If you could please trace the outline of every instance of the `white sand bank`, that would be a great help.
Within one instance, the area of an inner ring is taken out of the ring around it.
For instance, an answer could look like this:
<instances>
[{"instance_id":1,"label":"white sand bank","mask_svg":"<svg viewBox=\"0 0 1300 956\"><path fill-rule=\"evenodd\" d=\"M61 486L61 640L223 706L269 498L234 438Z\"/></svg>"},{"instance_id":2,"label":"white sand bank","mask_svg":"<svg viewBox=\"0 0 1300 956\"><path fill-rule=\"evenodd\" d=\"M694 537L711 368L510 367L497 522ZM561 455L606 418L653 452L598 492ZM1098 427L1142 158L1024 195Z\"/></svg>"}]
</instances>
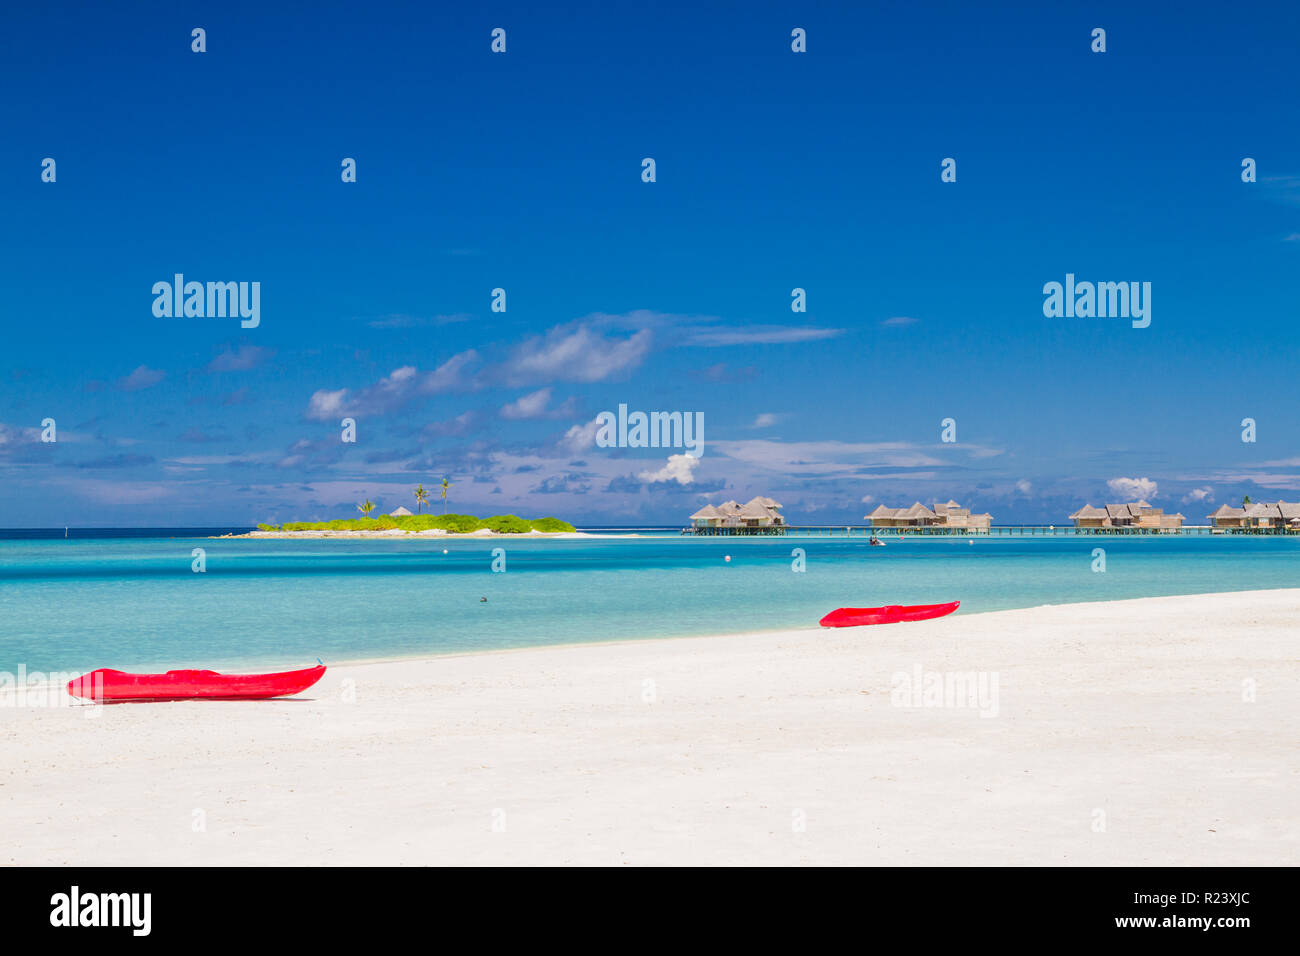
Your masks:
<instances>
[{"instance_id":1,"label":"white sand bank","mask_svg":"<svg viewBox=\"0 0 1300 956\"><path fill-rule=\"evenodd\" d=\"M879 627L557 648L336 667L303 699L291 701L145 704L49 709L0 707L0 864L1125 864L1297 864L1300 851L1300 589L1050 607ZM982 672L986 697L980 707L898 707L893 675L926 672Z\"/></svg>"}]
</instances>

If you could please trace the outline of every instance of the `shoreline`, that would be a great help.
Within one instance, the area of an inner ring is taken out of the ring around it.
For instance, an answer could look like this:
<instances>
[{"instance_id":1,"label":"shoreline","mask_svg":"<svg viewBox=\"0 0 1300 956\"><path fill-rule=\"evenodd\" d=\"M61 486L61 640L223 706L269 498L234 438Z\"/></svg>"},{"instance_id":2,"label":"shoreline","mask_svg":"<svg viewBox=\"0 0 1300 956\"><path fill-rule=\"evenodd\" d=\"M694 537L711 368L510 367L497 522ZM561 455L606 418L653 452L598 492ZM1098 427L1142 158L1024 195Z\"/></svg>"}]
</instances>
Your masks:
<instances>
[{"instance_id":1,"label":"shoreline","mask_svg":"<svg viewBox=\"0 0 1300 956\"><path fill-rule=\"evenodd\" d=\"M838 629L811 625L806 627L781 627L757 630L719 632L711 634L689 634L654 637L636 637L589 641L568 641L560 643L450 651L443 653L424 653L414 656L339 659L333 663L325 662L328 667L346 667L394 664L433 663L443 660L581 648L599 648L666 644L677 641L704 641L728 639L760 638L775 634L789 634L809 636L840 630L851 632L868 632L901 625L879 625ZM1084 609L1104 605L1112 606L1135 605L1145 602L1200 598L1228 598L1247 594L1270 595L1294 592L1300 601L1300 587L1147 596L1127 599L1033 605L1027 607L1005 608L952 614L947 617L953 620L967 620L990 615L1026 612L1048 609ZM906 628L923 622L901 624Z\"/></svg>"},{"instance_id":2,"label":"shoreline","mask_svg":"<svg viewBox=\"0 0 1300 956\"><path fill-rule=\"evenodd\" d=\"M0 863L107 865L730 865L1272 865L1300 863L1293 728L1300 723L1300 658L1294 639L1300 588L1034 607L864 628L799 630L492 650L332 666L321 683L296 699L0 709L0 735L11 758L0 776L0 824L9 835ZM979 676L980 701L899 699L899 684L914 675Z\"/></svg>"}]
</instances>

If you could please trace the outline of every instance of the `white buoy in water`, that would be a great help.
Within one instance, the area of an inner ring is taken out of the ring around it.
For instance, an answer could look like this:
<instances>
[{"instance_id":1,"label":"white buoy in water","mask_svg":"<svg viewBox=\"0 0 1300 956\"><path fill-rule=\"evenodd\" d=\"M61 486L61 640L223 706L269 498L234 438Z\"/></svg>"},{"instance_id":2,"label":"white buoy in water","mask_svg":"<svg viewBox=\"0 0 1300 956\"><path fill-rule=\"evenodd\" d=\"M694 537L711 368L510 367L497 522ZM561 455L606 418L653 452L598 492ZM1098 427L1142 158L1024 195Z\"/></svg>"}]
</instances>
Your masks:
<instances>
[{"instance_id":1,"label":"white buoy in water","mask_svg":"<svg viewBox=\"0 0 1300 956\"><path fill-rule=\"evenodd\" d=\"M731 560L731 556L727 554L724 558L724 561L729 563Z\"/></svg>"},{"instance_id":2,"label":"white buoy in water","mask_svg":"<svg viewBox=\"0 0 1300 956\"><path fill-rule=\"evenodd\" d=\"M448 550L447 549L443 549L443 554L448 554Z\"/></svg>"}]
</instances>

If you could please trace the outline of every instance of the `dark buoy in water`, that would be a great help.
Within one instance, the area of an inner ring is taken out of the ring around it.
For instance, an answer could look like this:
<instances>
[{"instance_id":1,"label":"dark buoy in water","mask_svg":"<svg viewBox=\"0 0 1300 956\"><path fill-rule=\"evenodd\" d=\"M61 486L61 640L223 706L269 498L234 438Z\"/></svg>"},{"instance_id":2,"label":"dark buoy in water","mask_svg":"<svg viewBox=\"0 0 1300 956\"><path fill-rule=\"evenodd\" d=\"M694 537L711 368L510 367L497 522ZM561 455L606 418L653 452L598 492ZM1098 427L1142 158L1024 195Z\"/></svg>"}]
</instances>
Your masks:
<instances>
[{"instance_id":1,"label":"dark buoy in water","mask_svg":"<svg viewBox=\"0 0 1300 956\"><path fill-rule=\"evenodd\" d=\"M480 602L482 603L486 603L488 599L484 596L480 598Z\"/></svg>"}]
</instances>

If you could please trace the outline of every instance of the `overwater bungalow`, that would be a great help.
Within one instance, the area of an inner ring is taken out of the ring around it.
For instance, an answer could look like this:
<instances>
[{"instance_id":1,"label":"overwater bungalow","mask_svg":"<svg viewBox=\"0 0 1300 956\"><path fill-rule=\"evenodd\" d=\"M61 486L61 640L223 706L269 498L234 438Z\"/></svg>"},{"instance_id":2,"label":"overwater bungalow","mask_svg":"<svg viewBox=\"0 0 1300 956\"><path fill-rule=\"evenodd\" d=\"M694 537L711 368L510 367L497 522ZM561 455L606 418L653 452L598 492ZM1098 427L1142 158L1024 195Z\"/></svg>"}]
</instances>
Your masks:
<instances>
[{"instance_id":1,"label":"overwater bungalow","mask_svg":"<svg viewBox=\"0 0 1300 956\"><path fill-rule=\"evenodd\" d=\"M946 502L937 502L930 509L918 501L906 508L894 508L881 504L863 518L871 523L872 529L885 529L928 528L961 532L988 532L991 525L991 515L987 513L973 514L953 500Z\"/></svg>"},{"instance_id":2,"label":"overwater bungalow","mask_svg":"<svg viewBox=\"0 0 1300 956\"><path fill-rule=\"evenodd\" d=\"M715 527L719 526L724 516L713 504L707 504L689 517L693 527L700 528Z\"/></svg>"},{"instance_id":3,"label":"overwater bungalow","mask_svg":"<svg viewBox=\"0 0 1300 956\"><path fill-rule=\"evenodd\" d=\"M697 534L784 534L785 522L780 510L782 505L769 497L757 496L742 506L735 501L728 501L716 506L708 504L690 516L692 531Z\"/></svg>"},{"instance_id":4,"label":"overwater bungalow","mask_svg":"<svg viewBox=\"0 0 1300 956\"><path fill-rule=\"evenodd\" d=\"M1207 516L1213 528L1218 529L1239 529L1245 527L1245 509L1224 504Z\"/></svg>"},{"instance_id":5,"label":"overwater bungalow","mask_svg":"<svg viewBox=\"0 0 1300 956\"><path fill-rule=\"evenodd\" d=\"M1284 525L1278 503L1255 502L1244 510L1243 523L1245 527L1260 529L1276 529Z\"/></svg>"},{"instance_id":6,"label":"overwater bungalow","mask_svg":"<svg viewBox=\"0 0 1300 956\"><path fill-rule=\"evenodd\" d=\"M1107 504L1102 508L1097 508L1088 503L1069 516L1077 529L1122 529L1165 532L1178 532L1186 518L1180 513L1166 514L1162 508L1155 508L1143 499L1136 502L1116 504Z\"/></svg>"},{"instance_id":7,"label":"overwater bungalow","mask_svg":"<svg viewBox=\"0 0 1300 956\"><path fill-rule=\"evenodd\" d=\"M1300 504L1280 501L1253 503L1244 512L1243 522L1245 527L1274 530L1282 530L1300 527Z\"/></svg>"},{"instance_id":8,"label":"overwater bungalow","mask_svg":"<svg viewBox=\"0 0 1300 956\"><path fill-rule=\"evenodd\" d=\"M1088 503L1070 516L1076 528L1096 528L1109 527L1110 518L1108 512L1102 508L1097 508Z\"/></svg>"},{"instance_id":9,"label":"overwater bungalow","mask_svg":"<svg viewBox=\"0 0 1300 956\"><path fill-rule=\"evenodd\" d=\"M1207 516L1214 530L1225 531L1231 530L1265 532L1300 531L1300 503L1276 502L1254 502L1245 507L1236 507L1224 504Z\"/></svg>"}]
</instances>

